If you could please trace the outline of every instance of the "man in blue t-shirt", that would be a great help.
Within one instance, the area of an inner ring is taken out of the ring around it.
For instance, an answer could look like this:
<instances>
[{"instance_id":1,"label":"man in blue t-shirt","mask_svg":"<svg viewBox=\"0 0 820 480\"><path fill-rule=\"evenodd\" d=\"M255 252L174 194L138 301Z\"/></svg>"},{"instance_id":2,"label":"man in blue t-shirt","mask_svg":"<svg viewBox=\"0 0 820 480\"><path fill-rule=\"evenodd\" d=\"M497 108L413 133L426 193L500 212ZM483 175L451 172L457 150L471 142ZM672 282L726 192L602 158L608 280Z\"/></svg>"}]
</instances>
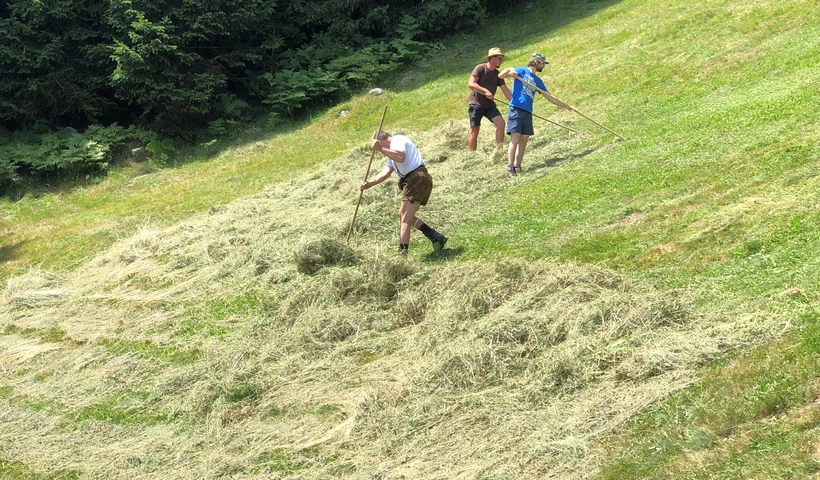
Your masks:
<instances>
[{"instance_id":1,"label":"man in blue t-shirt","mask_svg":"<svg viewBox=\"0 0 820 480\"><path fill-rule=\"evenodd\" d=\"M536 73L542 71L548 62L542 53L538 52L533 54L527 67L512 67L504 70L498 75L500 79L514 77L512 96L508 112L507 132L510 136L510 143L508 153L508 172L510 176L522 173L521 164L529 137L534 134L532 118L533 102L536 90L523 82L527 82L543 90L542 95L549 101L559 107L575 112L575 107L570 106L543 92L547 92L546 86Z\"/></svg>"}]
</instances>

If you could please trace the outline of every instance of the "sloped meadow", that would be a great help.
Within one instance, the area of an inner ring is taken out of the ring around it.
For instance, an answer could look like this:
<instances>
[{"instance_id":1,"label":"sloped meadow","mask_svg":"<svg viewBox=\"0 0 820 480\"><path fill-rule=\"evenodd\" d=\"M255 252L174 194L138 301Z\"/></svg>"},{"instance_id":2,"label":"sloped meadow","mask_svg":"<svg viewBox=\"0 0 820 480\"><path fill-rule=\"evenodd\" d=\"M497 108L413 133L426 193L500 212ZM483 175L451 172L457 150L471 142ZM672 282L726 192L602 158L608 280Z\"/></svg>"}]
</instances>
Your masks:
<instances>
[{"instance_id":1,"label":"sloped meadow","mask_svg":"<svg viewBox=\"0 0 820 480\"><path fill-rule=\"evenodd\" d=\"M623 424L633 413L696 380L697 368L732 347L770 335L776 323L764 315L699 314L688 291L660 291L643 282L596 266L517 259L460 260L458 225L491 210L505 188L541 178L562 165L549 159L581 160L590 142L563 132L533 137L528 175L507 179L502 151L466 152L465 122L449 122L433 132L411 132L435 180L433 198L419 216L451 238L447 249L435 253L420 234L414 233L408 260L396 255L398 194L390 182L365 192L351 242L344 241L370 150L359 146L310 175L219 207L163 231L149 226L67 275L35 270L9 281L0 304L0 452L44 475L89 478L183 479L194 478L527 478L551 474L580 478L596 468L588 447L590 440ZM373 171L380 169L384 158L375 157Z\"/></svg>"}]
</instances>

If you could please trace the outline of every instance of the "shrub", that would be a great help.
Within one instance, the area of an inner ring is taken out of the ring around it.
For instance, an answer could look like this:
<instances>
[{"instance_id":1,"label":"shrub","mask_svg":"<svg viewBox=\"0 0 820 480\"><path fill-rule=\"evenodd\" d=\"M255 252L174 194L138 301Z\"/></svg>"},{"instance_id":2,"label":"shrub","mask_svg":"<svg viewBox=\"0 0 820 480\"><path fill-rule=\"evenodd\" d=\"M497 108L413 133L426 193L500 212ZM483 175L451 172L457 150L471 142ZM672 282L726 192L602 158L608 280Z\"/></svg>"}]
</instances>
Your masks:
<instances>
[{"instance_id":1,"label":"shrub","mask_svg":"<svg viewBox=\"0 0 820 480\"><path fill-rule=\"evenodd\" d=\"M119 152L130 155L131 147L149 142L157 136L153 133L134 127L125 128L115 124L108 126L92 125L82 134L71 128L62 129L56 132L29 130L11 133L4 131L0 132L0 192L7 193L8 189L21 182L23 175L44 181L55 179L59 180L76 178L81 175L98 174L107 171Z\"/></svg>"}]
</instances>

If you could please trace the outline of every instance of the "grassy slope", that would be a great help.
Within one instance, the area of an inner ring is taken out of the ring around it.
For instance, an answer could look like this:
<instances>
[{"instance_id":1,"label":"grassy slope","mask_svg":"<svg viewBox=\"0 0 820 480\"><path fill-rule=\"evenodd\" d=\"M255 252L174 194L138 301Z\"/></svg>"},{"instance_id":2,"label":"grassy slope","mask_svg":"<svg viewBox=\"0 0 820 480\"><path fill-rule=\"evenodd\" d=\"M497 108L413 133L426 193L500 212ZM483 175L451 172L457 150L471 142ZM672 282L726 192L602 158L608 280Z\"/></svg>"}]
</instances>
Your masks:
<instances>
[{"instance_id":1,"label":"grassy slope","mask_svg":"<svg viewBox=\"0 0 820 480\"><path fill-rule=\"evenodd\" d=\"M818 27L811 2L678 2L672 5L654 2L618 2L598 12L584 4L556 17L546 9L527 16L548 21L504 20L486 34L510 53L510 64L522 63L530 50L543 50L553 62L544 79L554 94L631 139L619 144L589 124L560 113L554 117L593 134L566 149L550 147L546 128L540 128L524 164L543 173L536 182L519 182L482 203L467 223L444 216L463 260L516 256L592 262L649 280L662 288L683 287L695 292L702 312L770 312L798 326L817 321L809 306L817 300L818 272L818 112ZM702 385L662 404L635 421L634 428L600 445L614 465L600 464L608 477L790 477L814 471L815 418L816 336L810 330L740 356L708 372ZM191 162L176 170L138 178L118 177L78 192L55 194L3 206L3 217L17 224L14 234L4 233L4 248L18 256L20 266L40 257L48 268L71 266L145 224L174 221L206 206L225 202L340 153L370 132L381 105L373 98L350 101L357 118L334 119L335 109L300 132L254 143L205 162ZM464 74L475 62L474 39L454 40L440 60L399 80L390 100L391 127L424 131L462 111ZM519 43L511 45L507 38L513 23L524 23ZM25 479L29 468L9 461L0 466ZM544 103L538 103L539 113L554 111ZM309 160L303 163L305 144L310 144ZM56 248L48 236L59 236ZM21 400L8 391L2 397Z\"/></svg>"},{"instance_id":2,"label":"grassy slope","mask_svg":"<svg viewBox=\"0 0 820 480\"><path fill-rule=\"evenodd\" d=\"M775 253L787 227L798 242L812 240L812 227L817 221L816 202L810 192L816 188L818 150L816 112L818 88L816 24L799 15L801 2L739 8L731 2L712 2L695 6L682 2L663 10L663 18L674 20L648 26L647 17L658 7L649 2L638 7L622 4L607 11L615 20L601 28L608 49L605 53L591 45L587 30L579 29L545 45L574 57L573 84L558 89L565 98L589 97L590 108L610 107L606 123L617 126L631 140L612 151L557 171L537 187L518 192L486 222L513 221L514 236L487 235L479 224L466 231L477 252L514 249L525 254L600 262L620 269L662 271L662 275L700 273L712 265L724 265L743 253ZM578 60L583 51L596 51L589 61ZM553 162L562 158L539 158L537 154L528 161ZM607 228L630 217L627 228ZM810 257L811 248L800 250ZM562 78L568 68L561 64Z\"/></svg>"}]
</instances>

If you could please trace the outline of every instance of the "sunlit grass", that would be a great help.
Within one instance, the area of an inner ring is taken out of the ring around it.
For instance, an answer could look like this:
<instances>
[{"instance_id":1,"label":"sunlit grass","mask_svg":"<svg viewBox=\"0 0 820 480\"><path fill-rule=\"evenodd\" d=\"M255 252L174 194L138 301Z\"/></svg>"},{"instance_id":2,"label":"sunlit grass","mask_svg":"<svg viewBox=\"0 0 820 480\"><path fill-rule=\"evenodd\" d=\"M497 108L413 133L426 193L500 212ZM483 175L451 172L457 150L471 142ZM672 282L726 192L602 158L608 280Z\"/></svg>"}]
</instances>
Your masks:
<instances>
[{"instance_id":1,"label":"sunlit grass","mask_svg":"<svg viewBox=\"0 0 820 480\"><path fill-rule=\"evenodd\" d=\"M806 478L820 470L816 457L819 437L815 431L820 424L820 408L818 404L820 369L818 350L820 346L820 320L816 313L803 317L800 331L772 344L743 353L708 370L699 384L653 408L635 420L625 434L610 437L607 449L611 456L605 469L594 478L618 479L639 477L643 479L693 478Z\"/></svg>"}]
</instances>

